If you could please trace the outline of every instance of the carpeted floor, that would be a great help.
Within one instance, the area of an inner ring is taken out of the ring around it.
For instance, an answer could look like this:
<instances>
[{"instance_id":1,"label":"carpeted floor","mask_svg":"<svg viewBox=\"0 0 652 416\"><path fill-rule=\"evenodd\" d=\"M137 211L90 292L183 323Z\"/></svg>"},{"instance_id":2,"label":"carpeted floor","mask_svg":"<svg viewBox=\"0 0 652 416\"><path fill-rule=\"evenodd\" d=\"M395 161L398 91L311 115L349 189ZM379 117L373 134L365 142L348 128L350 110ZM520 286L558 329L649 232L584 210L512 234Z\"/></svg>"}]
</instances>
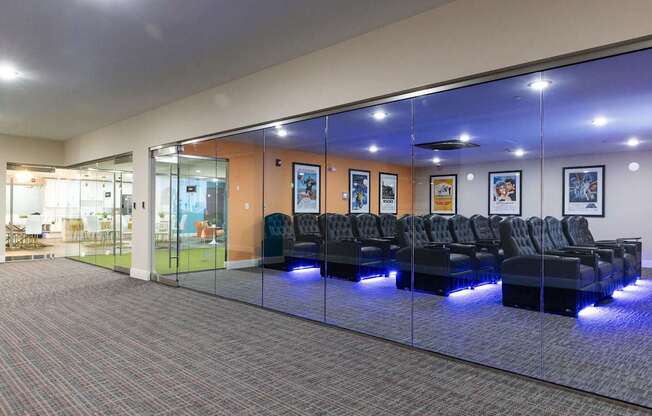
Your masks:
<instances>
[{"instance_id":1,"label":"carpeted floor","mask_svg":"<svg viewBox=\"0 0 652 416\"><path fill-rule=\"evenodd\" d=\"M0 414L33 415L57 414L62 415L176 415L195 414L218 415L533 415L642 415L647 413L624 405L506 374L458 362L350 332L282 315L244 304L181 289L139 281L92 266L63 260L0 264Z\"/></svg>"},{"instance_id":2,"label":"carpeted floor","mask_svg":"<svg viewBox=\"0 0 652 416\"><path fill-rule=\"evenodd\" d=\"M261 301L265 307L359 331L429 350L639 404L652 407L652 368L649 361L652 356L652 279L646 278L616 294L614 299L583 311L578 319L501 306L501 285L488 285L442 297L424 293L397 290L393 278L379 278L357 283L339 279L322 279L317 269L300 270L288 273L269 269L224 270L180 275L180 285L259 305Z\"/></svg>"}]
</instances>

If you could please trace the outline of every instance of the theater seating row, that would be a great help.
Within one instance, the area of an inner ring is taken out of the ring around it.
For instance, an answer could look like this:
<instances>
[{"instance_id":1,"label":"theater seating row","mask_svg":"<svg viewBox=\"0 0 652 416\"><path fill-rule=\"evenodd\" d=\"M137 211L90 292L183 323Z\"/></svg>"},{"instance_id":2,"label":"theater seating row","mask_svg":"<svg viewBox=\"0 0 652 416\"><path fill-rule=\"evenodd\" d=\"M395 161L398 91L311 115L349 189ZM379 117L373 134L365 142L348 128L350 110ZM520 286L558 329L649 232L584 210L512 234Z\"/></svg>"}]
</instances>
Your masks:
<instances>
[{"instance_id":1,"label":"theater seating row","mask_svg":"<svg viewBox=\"0 0 652 416\"><path fill-rule=\"evenodd\" d=\"M541 286L544 292L544 311L574 316L583 307L609 297L616 290L634 282L641 274L641 241L635 238L595 241L584 217L568 217L561 220L553 217L523 219L519 218L475 215L469 218L459 215L448 218L437 215L416 216L406 215L399 219L392 215L295 214L294 219L280 212L266 216L264 250L266 267L288 270L304 267L320 267L321 275L358 281L367 277L396 273L396 286L400 289L413 289L446 295L458 290L496 282L502 278L503 305L539 309Z\"/></svg>"}]
</instances>

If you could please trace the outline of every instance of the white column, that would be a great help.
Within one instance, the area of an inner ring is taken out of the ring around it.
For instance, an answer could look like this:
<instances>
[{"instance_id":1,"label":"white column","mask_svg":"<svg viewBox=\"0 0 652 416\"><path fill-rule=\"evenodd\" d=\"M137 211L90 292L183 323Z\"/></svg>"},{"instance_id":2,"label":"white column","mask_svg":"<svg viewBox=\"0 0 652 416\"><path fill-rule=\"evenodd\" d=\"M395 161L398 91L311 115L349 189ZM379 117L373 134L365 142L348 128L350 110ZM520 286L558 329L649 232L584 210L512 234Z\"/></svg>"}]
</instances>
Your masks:
<instances>
[{"instance_id":1,"label":"white column","mask_svg":"<svg viewBox=\"0 0 652 416\"><path fill-rule=\"evenodd\" d=\"M152 256L152 251L151 224L153 216L151 192L151 179L149 149L145 148L139 148L134 150L133 155L133 176L134 180L133 189L133 202L137 205L133 212L132 257L132 262L130 274L132 277L145 280L149 280L150 272L152 268L151 262Z\"/></svg>"},{"instance_id":2,"label":"white column","mask_svg":"<svg viewBox=\"0 0 652 416\"><path fill-rule=\"evenodd\" d=\"M6 228L6 197L7 199L6 190L6 169L7 161L1 158L0 159L0 263L5 263L5 250Z\"/></svg>"}]
</instances>

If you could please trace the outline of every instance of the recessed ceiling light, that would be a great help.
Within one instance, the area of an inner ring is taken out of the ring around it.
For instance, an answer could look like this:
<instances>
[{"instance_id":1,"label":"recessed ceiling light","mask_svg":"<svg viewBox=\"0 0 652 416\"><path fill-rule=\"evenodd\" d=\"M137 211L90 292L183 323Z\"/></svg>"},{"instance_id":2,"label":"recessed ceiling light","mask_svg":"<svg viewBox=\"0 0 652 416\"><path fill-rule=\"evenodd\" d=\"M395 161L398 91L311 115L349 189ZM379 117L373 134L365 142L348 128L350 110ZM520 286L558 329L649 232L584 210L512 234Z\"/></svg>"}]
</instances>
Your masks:
<instances>
[{"instance_id":1,"label":"recessed ceiling light","mask_svg":"<svg viewBox=\"0 0 652 416\"><path fill-rule=\"evenodd\" d=\"M201 170L196 170L195 172L199 174L200 172L201 174Z\"/></svg>"},{"instance_id":2,"label":"recessed ceiling light","mask_svg":"<svg viewBox=\"0 0 652 416\"><path fill-rule=\"evenodd\" d=\"M368 151L372 153L376 153L379 149L377 146L373 145L371 145L370 147L369 145Z\"/></svg>"},{"instance_id":3,"label":"recessed ceiling light","mask_svg":"<svg viewBox=\"0 0 652 416\"><path fill-rule=\"evenodd\" d=\"M385 119L388 115L386 112L379 110L377 111L375 111L372 115L375 120L381 121Z\"/></svg>"},{"instance_id":4,"label":"recessed ceiling light","mask_svg":"<svg viewBox=\"0 0 652 416\"><path fill-rule=\"evenodd\" d=\"M274 126L277 130L281 129L282 127L282 123L278 122L279 123L275 123Z\"/></svg>"},{"instance_id":5,"label":"recessed ceiling light","mask_svg":"<svg viewBox=\"0 0 652 416\"><path fill-rule=\"evenodd\" d=\"M525 155L525 151L524 150L519 148L520 149L517 149L513 152L516 157L521 157Z\"/></svg>"},{"instance_id":6,"label":"recessed ceiling light","mask_svg":"<svg viewBox=\"0 0 652 416\"><path fill-rule=\"evenodd\" d=\"M0 80L5 81L13 81L20 77L21 74L14 67L10 65L1 65L0 68Z\"/></svg>"},{"instance_id":7,"label":"recessed ceiling light","mask_svg":"<svg viewBox=\"0 0 652 416\"><path fill-rule=\"evenodd\" d=\"M471 137L468 134L464 133L460 135L459 140L462 142L466 142L470 141Z\"/></svg>"},{"instance_id":8,"label":"recessed ceiling light","mask_svg":"<svg viewBox=\"0 0 652 416\"><path fill-rule=\"evenodd\" d=\"M608 121L605 117L599 116L601 117L597 117L592 120L592 124L597 127L601 127L606 125L607 123L608 125Z\"/></svg>"},{"instance_id":9,"label":"recessed ceiling light","mask_svg":"<svg viewBox=\"0 0 652 416\"><path fill-rule=\"evenodd\" d=\"M287 130L280 128L279 130L278 128L277 135L280 137L286 137L288 134Z\"/></svg>"},{"instance_id":10,"label":"recessed ceiling light","mask_svg":"<svg viewBox=\"0 0 652 416\"><path fill-rule=\"evenodd\" d=\"M433 163L435 164L439 164L441 161L441 159L437 157L434 157L432 160Z\"/></svg>"},{"instance_id":11,"label":"recessed ceiling light","mask_svg":"<svg viewBox=\"0 0 652 416\"><path fill-rule=\"evenodd\" d=\"M635 147L639 145L640 144L640 140L639 139L635 137L628 138L627 145L631 147Z\"/></svg>"},{"instance_id":12,"label":"recessed ceiling light","mask_svg":"<svg viewBox=\"0 0 652 416\"><path fill-rule=\"evenodd\" d=\"M528 86L532 89L533 89L537 91L541 91L544 90L549 87L552 83L551 81L547 80L539 80L529 83Z\"/></svg>"}]
</instances>

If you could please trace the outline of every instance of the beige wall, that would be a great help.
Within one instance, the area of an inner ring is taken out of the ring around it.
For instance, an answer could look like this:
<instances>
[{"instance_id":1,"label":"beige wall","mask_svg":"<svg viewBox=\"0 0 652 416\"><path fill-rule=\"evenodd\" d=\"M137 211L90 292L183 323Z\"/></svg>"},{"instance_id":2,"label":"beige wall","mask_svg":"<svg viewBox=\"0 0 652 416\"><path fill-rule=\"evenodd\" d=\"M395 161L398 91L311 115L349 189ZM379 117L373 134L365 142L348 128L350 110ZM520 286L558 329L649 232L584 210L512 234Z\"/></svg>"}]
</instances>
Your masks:
<instances>
[{"instance_id":1,"label":"beige wall","mask_svg":"<svg viewBox=\"0 0 652 416\"><path fill-rule=\"evenodd\" d=\"M475 214L488 215L488 171L523 170L523 197L522 216L526 218L532 216L544 217L549 215L562 218L562 167L605 165L605 218L588 218L595 239L612 239L622 237L643 237L643 259L646 267L652 267L652 248L648 242L652 241L652 223L646 220L649 214L649 208L652 204L652 195L649 190L652 182L652 152L631 152L587 155L559 158L545 159L542 165L541 159L536 159L443 167L438 169L422 168L415 170L415 214L425 214L429 213L429 175L458 174L458 213L468 217ZM638 162L641 168L635 172L628 171L629 162ZM468 173L474 173L474 180L469 182L466 178Z\"/></svg>"},{"instance_id":2,"label":"beige wall","mask_svg":"<svg viewBox=\"0 0 652 416\"><path fill-rule=\"evenodd\" d=\"M63 165L64 161L64 142L59 141L10 136L0 134L0 239L0 262L4 262L5 254L5 229L6 215L5 211L6 201L6 170L7 162L13 162L30 164L59 165Z\"/></svg>"},{"instance_id":3,"label":"beige wall","mask_svg":"<svg viewBox=\"0 0 652 416\"><path fill-rule=\"evenodd\" d=\"M412 88L618 42L652 33L652 2L648 0L458 0L447 5L243 78L70 140L66 144L66 162L71 163L132 151L141 168L135 172L135 200L149 201L149 172L144 163L148 146L294 115ZM134 243L134 269L149 270L144 241ZM149 212L139 208L135 214L135 235L143 235L148 230Z\"/></svg>"}]
</instances>

